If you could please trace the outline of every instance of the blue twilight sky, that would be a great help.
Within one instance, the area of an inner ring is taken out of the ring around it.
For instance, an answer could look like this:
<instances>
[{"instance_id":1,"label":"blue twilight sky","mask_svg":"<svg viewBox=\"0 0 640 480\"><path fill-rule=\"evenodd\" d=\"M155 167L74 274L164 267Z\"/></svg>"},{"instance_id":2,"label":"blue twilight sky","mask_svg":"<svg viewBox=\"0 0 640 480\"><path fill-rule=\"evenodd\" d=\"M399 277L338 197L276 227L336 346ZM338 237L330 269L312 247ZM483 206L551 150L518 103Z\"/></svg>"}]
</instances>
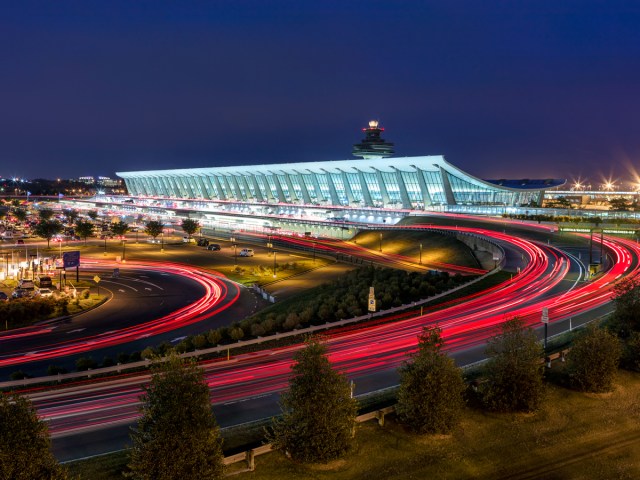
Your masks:
<instances>
[{"instance_id":1,"label":"blue twilight sky","mask_svg":"<svg viewBox=\"0 0 640 480\"><path fill-rule=\"evenodd\" d=\"M451 162L481 178L590 177L593 183L605 177L630 178L640 166L640 2L607 0L460 1L358 0L100 1L0 0L0 176L68 178L84 175L112 175L116 171L348 159L369 118L379 119L399 156L442 154Z\"/></svg>"}]
</instances>

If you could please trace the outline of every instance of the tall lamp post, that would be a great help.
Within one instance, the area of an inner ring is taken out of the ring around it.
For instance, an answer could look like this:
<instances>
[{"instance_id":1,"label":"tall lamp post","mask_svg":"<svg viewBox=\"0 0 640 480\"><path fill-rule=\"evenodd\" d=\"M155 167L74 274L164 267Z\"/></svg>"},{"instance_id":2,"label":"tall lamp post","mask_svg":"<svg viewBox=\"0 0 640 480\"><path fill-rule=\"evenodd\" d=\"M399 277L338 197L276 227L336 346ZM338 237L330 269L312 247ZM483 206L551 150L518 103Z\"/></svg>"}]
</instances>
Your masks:
<instances>
[{"instance_id":1,"label":"tall lamp post","mask_svg":"<svg viewBox=\"0 0 640 480\"><path fill-rule=\"evenodd\" d=\"M123 246L122 255L122 262L125 262L126 260L126 239L123 239L122 242L122 248Z\"/></svg>"},{"instance_id":2,"label":"tall lamp post","mask_svg":"<svg viewBox=\"0 0 640 480\"><path fill-rule=\"evenodd\" d=\"M379 235L379 251L382 252L382 239L383 235L381 232Z\"/></svg>"},{"instance_id":3,"label":"tall lamp post","mask_svg":"<svg viewBox=\"0 0 640 480\"><path fill-rule=\"evenodd\" d=\"M421 242L419 245L419 264L422 265L422 259L423 245Z\"/></svg>"},{"instance_id":4,"label":"tall lamp post","mask_svg":"<svg viewBox=\"0 0 640 480\"><path fill-rule=\"evenodd\" d=\"M106 256L107 254L107 237L105 233L104 238L104 251L103 255Z\"/></svg>"},{"instance_id":5,"label":"tall lamp post","mask_svg":"<svg viewBox=\"0 0 640 480\"><path fill-rule=\"evenodd\" d=\"M162 232L161 235L161 252L164 252L164 232Z\"/></svg>"},{"instance_id":6,"label":"tall lamp post","mask_svg":"<svg viewBox=\"0 0 640 480\"><path fill-rule=\"evenodd\" d=\"M277 257L275 249L273 252L274 259L273 270L273 278L276 278L277 276L276 270L277 266L276 259Z\"/></svg>"}]
</instances>

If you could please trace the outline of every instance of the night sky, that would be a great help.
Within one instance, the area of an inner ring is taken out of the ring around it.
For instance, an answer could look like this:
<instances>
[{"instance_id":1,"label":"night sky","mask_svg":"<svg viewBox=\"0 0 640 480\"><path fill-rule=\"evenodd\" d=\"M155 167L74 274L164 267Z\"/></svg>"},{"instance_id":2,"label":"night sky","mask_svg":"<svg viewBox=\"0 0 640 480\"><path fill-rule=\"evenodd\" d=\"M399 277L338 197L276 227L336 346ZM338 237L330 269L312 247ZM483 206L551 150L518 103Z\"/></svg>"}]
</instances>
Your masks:
<instances>
[{"instance_id":1,"label":"night sky","mask_svg":"<svg viewBox=\"0 0 640 480\"><path fill-rule=\"evenodd\" d=\"M396 156L441 154L452 163L481 178L589 178L595 183L607 177L631 180L640 166L640 1L477 1L329 0L253 1L60 1L0 0L0 176L43 178L113 175L117 171L349 159L369 119L379 119L388 140L396 143Z\"/></svg>"}]
</instances>

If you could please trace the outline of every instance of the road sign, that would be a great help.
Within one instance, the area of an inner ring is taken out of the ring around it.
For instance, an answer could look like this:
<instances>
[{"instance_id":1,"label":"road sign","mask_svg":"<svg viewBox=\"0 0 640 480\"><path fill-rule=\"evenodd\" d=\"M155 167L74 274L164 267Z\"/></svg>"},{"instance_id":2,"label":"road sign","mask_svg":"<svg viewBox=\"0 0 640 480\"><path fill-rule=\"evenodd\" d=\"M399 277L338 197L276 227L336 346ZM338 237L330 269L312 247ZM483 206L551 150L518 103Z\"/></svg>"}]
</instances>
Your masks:
<instances>
[{"instance_id":1,"label":"road sign","mask_svg":"<svg viewBox=\"0 0 640 480\"><path fill-rule=\"evenodd\" d=\"M371 299L375 298L374 289L374 287L370 287L369 295L369 299Z\"/></svg>"},{"instance_id":2,"label":"road sign","mask_svg":"<svg viewBox=\"0 0 640 480\"><path fill-rule=\"evenodd\" d=\"M541 318L542 323L548 324L549 322L548 307L547 309L546 307L542 309L542 320Z\"/></svg>"},{"instance_id":3,"label":"road sign","mask_svg":"<svg viewBox=\"0 0 640 480\"><path fill-rule=\"evenodd\" d=\"M368 311L371 312L375 312L376 310L376 302L375 298L370 298L368 302Z\"/></svg>"},{"instance_id":4,"label":"road sign","mask_svg":"<svg viewBox=\"0 0 640 480\"><path fill-rule=\"evenodd\" d=\"M93 280L97 283L99 283L101 280L101 278L97 275L96 274L93 278Z\"/></svg>"},{"instance_id":5,"label":"road sign","mask_svg":"<svg viewBox=\"0 0 640 480\"><path fill-rule=\"evenodd\" d=\"M80 264L80 251L68 251L63 253L62 257L63 259L63 266L65 269L69 268L78 267Z\"/></svg>"}]
</instances>

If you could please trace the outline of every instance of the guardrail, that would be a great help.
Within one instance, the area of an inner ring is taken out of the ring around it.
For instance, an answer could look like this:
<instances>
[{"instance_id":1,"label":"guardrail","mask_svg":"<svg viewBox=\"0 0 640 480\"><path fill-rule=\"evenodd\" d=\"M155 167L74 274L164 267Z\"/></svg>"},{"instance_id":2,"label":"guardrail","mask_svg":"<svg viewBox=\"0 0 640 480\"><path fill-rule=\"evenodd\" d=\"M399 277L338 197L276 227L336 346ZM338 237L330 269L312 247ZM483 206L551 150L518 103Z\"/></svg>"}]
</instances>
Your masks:
<instances>
[{"instance_id":1,"label":"guardrail","mask_svg":"<svg viewBox=\"0 0 640 480\"><path fill-rule=\"evenodd\" d=\"M273 451L272 444L265 444L256 448L225 457L223 463L226 466L241 462L246 462L246 468L227 473L226 476L253 471L255 470L255 457L269 453ZM356 422L360 423L372 420L377 420L380 426L384 426L385 419L385 415L395 412L395 406L390 406L360 415L356 417Z\"/></svg>"}]
</instances>

